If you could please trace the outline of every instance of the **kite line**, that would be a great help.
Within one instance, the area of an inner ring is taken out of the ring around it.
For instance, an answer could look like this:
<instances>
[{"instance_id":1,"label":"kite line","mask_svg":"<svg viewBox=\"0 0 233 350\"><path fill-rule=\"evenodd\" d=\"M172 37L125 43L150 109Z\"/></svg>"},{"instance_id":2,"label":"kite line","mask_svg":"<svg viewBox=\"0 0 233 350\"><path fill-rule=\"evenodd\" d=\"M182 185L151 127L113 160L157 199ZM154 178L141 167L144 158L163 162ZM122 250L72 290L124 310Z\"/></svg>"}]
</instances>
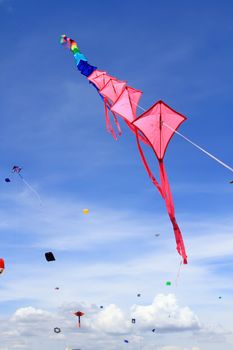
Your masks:
<instances>
[{"instance_id":1,"label":"kite line","mask_svg":"<svg viewBox=\"0 0 233 350\"><path fill-rule=\"evenodd\" d=\"M233 168L228 165L203 148L194 142L190 140L190 139L167 124L163 121L163 125L165 126L172 131L184 139L198 149L217 162L232 172L233 172ZM137 105L138 108L144 111L146 111L144 108L139 105Z\"/></svg>"},{"instance_id":2,"label":"kite line","mask_svg":"<svg viewBox=\"0 0 233 350\"><path fill-rule=\"evenodd\" d=\"M43 203L39 194L29 183L25 180L21 174L18 174L24 183L28 188L30 190L36 195L40 203L41 206Z\"/></svg>"}]
</instances>

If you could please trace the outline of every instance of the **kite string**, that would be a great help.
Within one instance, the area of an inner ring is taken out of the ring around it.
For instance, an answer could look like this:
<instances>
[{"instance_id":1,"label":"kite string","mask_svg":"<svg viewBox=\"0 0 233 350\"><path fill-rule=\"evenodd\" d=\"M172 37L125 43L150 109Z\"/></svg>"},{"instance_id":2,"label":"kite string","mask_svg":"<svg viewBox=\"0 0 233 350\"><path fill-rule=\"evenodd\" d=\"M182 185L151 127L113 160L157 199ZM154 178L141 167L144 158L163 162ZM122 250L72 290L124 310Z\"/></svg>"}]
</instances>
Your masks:
<instances>
[{"instance_id":1,"label":"kite string","mask_svg":"<svg viewBox=\"0 0 233 350\"><path fill-rule=\"evenodd\" d=\"M233 172L233 168L228 165L215 156L204 149L198 145L182 134L168 125L164 122L163 121L163 125L170 129L171 130L184 139L198 149L217 162L232 172ZM144 108L139 105L137 105L141 110L146 111ZM133 101L132 102L136 105Z\"/></svg>"},{"instance_id":2,"label":"kite string","mask_svg":"<svg viewBox=\"0 0 233 350\"><path fill-rule=\"evenodd\" d=\"M40 196L36 190L25 180L21 174L18 174L26 186L36 195L39 200L41 205L43 204L43 203Z\"/></svg>"},{"instance_id":3,"label":"kite string","mask_svg":"<svg viewBox=\"0 0 233 350\"><path fill-rule=\"evenodd\" d=\"M170 126L163 122L163 126L164 125L168 128L173 131L178 135L180 136L195 147L204 153L208 156L213 159L226 168L232 172L233 172L233 168L232 168L228 165L210 153L198 145L182 134L176 130L170 127Z\"/></svg>"},{"instance_id":4,"label":"kite string","mask_svg":"<svg viewBox=\"0 0 233 350\"><path fill-rule=\"evenodd\" d=\"M175 283L177 288L178 284L178 281L180 277L181 270L183 262L182 263L182 259L179 265L179 268L177 273Z\"/></svg>"}]
</instances>

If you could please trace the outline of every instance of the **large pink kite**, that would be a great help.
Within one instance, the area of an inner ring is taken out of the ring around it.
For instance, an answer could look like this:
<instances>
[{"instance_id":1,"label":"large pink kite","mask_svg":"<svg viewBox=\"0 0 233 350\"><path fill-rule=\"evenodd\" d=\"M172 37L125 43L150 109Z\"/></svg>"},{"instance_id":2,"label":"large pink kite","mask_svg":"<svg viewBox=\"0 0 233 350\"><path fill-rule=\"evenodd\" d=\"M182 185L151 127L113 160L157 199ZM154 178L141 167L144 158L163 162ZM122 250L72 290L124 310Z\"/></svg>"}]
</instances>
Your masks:
<instances>
[{"instance_id":1,"label":"large pink kite","mask_svg":"<svg viewBox=\"0 0 233 350\"><path fill-rule=\"evenodd\" d=\"M104 102L106 125L107 129L116 140L117 136L111 123L109 112L111 112L120 136L121 132L118 117L120 117L124 120L136 137L138 147L142 161L151 180L158 190L165 203L168 214L172 224L175 236L177 251L182 257L184 264L187 264L187 257L181 232L177 223L175 216L174 204L170 187L164 164L164 158L167 147L172 137L182 122L186 120L184 116L171 108L162 101L156 102L153 106L137 118L136 112L142 92L127 85L126 81L121 81L96 68L88 63L86 58L80 51L75 41L63 35L61 38L61 43L69 47L73 53L79 71L94 85ZM152 148L158 160L159 165L160 183L156 179L152 173L147 162L139 141L143 141L147 145Z\"/></svg>"},{"instance_id":2,"label":"large pink kite","mask_svg":"<svg viewBox=\"0 0 233 350\"><path fill-rule=\"evenodd\" d=\"M176 241L176 246L178 253L182 256L184 264L187 264L187 257L181 232L175 218L174 204L170 187L163 160L164 158L167 147L175 131L186 118L181 114L171 108L162 101L157 101L151 108L146 111L134 121L132 123L144 136L155 153L159 163L160 181L160 185L156 180L151 171L147 163L138 138L138 131L136 134L137 142L140 154L143 162L148 174L155 186L156 186L165 202L168 214L172 223Z\"/></svg>"}]
</instances>

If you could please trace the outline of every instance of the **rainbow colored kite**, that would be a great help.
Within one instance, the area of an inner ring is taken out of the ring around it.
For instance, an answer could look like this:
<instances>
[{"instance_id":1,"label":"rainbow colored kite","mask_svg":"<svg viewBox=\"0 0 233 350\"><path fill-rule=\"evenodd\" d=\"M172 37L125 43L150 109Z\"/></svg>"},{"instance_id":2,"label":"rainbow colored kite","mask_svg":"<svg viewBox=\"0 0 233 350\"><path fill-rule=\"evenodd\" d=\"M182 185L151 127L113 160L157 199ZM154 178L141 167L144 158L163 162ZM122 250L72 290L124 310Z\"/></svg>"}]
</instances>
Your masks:
<instances>
[{"instance_id":1,"label":"rainbow colored kite","mask_svg":"<svg viewBox=\"0 0 233 350\"><path fill-rule=\"evenodd\" d=\"M75 41L69 38L65 35L62 35L59 42L69 48L72 52L78 69L89 81L97 90L104 102L106 125L107 129L116 140L117 137L110 119L109 112L111 112L120 136L121 131L118 119L120 116L136 136L137 144L142 161L151 180L158 190L165 203L168 214L174 230L177 251L182 256L184 264L187 264L187 257L181 232L177 223L175 216L174 204L170 187L164 164L164 158L167 147L172 137L178 128L186 119L183 115L177 112L160 100L142 114L137 117L136 112L142 92L127 85L126 81L121 81L94 66L89 64L86 57L82 54ZM140 141L152 148L158 160L159 166L160 184L156 179L152 173L147 162L141 146Z\"/></svg>"}]
</instances>

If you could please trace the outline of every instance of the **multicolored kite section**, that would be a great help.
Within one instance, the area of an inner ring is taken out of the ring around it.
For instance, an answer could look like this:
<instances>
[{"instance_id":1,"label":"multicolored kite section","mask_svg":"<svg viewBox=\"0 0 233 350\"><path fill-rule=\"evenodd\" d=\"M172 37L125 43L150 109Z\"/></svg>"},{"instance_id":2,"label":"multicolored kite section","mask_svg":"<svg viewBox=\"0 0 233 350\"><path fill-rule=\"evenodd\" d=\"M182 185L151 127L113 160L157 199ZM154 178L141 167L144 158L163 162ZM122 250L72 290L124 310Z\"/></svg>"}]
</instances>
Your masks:
<instances>
[{"instance_id":1,"label":"multicolored kite section","mask_svg":"<svg viewBox=\"0 0 233 350\"><path fill-rule=\"evenodd\" d=\"M170 187L164 164L164 157L169 143L172 137L178 128L187 118L174 110L161 100L155 103L153 106L137 117L137 108L142 92L127 85L127 81L121 81L92 65L88 63L87 59L81 52L76 42L65 35L62 35L59 42L69 48L72 52L78 69L89 81L96 89L103 100L104 104L106 124L107 129L116 140L117 138L116 133L112 125L109 113L111 112L119 135L121 135L120 125L118 119L119 117L124 120L136 137L137 144L142 161L149 177L158 190L165 203L168 214L174 230L177 251L182 256L184 264L187 264L187 257L181 232L176 220L175 213L174 204ZM158 161L160 178L160 183L153 175L147 162L141 146L140 141L144 142L148 146L153 150Z\"/></svg>"}]
</instances>

